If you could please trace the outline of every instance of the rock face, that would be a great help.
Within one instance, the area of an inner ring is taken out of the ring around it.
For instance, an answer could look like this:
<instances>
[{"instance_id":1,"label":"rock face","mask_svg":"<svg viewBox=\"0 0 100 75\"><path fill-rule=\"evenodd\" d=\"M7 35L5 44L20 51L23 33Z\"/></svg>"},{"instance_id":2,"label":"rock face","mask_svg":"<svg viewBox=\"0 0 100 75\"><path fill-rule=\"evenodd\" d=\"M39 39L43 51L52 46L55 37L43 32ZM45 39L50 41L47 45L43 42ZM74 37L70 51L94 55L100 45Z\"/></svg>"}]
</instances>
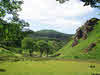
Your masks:
<instances>
[{"instance_id":1,"label":"rock face","mask_svg":"<svg viewBox=\"0 0 100 75\"><path fill-rule=\"evenodd\" d=\"M76 46L78 44L78 40L74 40L73 44L72 42L72 47Z\"/></svg>"},{"instance_id":2,"label":"rock face","mask_svg":"<svg viewBox=\"0 0 100 75\"><path fill-rule=\"evenodd\" d=\"M85 51L86 53L92 50L92 47L93 49L96 45L96 43L92 43L88 46L89 47L85 49Z\"/></svg>"},{"instance_id":3,"label":"rock face","mask_svg":"<svg viewBox=\"0 0 100 75\"><path fill-rule=\"evenodd\" d=\"M74 38L74 42L72 43L72 47L76 46L78 43L78 41L81 37L83 40L87 39L88 35L88 32L91 32L96 24L97 24L98 21L100 21L100 19L95 18L91 18L93 19L88 20L84 25L76 30L76 33Z\"/></svg>"}]
</instances>

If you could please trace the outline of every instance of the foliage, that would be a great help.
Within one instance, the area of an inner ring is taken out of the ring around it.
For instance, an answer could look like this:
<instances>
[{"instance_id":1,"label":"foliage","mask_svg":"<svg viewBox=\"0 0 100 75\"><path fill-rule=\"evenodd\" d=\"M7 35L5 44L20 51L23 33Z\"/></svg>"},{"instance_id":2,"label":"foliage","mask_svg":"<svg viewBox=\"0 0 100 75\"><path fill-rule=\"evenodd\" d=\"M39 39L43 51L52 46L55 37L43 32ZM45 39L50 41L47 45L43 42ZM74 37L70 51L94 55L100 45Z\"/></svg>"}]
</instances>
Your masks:
<instances>
[{"instance_id":1,"label":"foliage","mask_svg":"<svg viewBox=\"0 0 100 75\"><path fill-rule=\"evenodd\" d=\"M41 41L37 41L37 45L40 51L40 56L41 58L43 53L45 53L47 56L47 58L49 54L54 54L52 53L56 52L54 48L53 47L53 42L52 41L48 41L48 42L44 40L39 40Z\"/></svg>"},{"instance_id":2,"label":"foliage","mask_svg":"<svg viewBox=\"0 0 100 75\"><path fill-rule=\"evenodd\" d=\"M29 33L31 32L27 32L31 30L27 30L23 33L29 34L26 36L33 38L34 40L34 41L38 42L36 41L43 40L49 42L49 41L52 42L52 46L54 51L57 51L63 47L70 39L72 35L73 34L67 34L63 33L53 30L42 30L35 32L33 32Z\"/></svg>"},{"instance_id":3,"label":"foliage","mask_svg":"<svg viewBox=\"0 0 100 75\"><path fill-rule=\"evenodd\" d=\"M70 38L71 35L72 37L72 34L67 34L63 33L53 30L41 30L39 31L38 31L31 35L31 37L35 38L34 37L38 38L36 37L40 38L44 38L53 39L62 40L66 40Z\"/></svg>"},{"instance_id":4,"label":"foliage","mask_svg":"<svg viewBox=\"0 0 100 75\"><path fill-rule=\"evenodd\" d=\"M31 38L24 38L22 41L22 48L27 49L32 49L33 45L32 46L33 42L33 39Z\"/></svg>"},{"instance_id":5,"label":"foliage","mask_svg":"<svg viewBox=\"0 0 100 75\"><path fill-rule=\"evenodd\" d=\"M23 20L19 19L19 17L18 12L21 11L21 6L23 3L23 1L21 0L0 0L0 44L1 42L1 41L5 43L6 41L6 46L9 46L7 45L16 47L21 47L21 41L23 38L22 30L25 26L29 26L29 24ZM7 16L10 16L8 20ZM13 43L10 45L11 41ZM3 45L5 45L4 43ZM5 19L7 20L4 20Z\"/></svg>"},{"instance_id":6,"label":"foliage","mask_svg":"<svg viewBox=\"0 0 100 75\"><path fill-rule=\"evenodd\" d=\"M0 48L0 57L4 57L15 56L15 54L14 53L3 48Z\"/></svg>"},{"instance_id":7,"label":"foliage","mask_svg":"<svg viewBox=\"0 0 100 75\"><path fill-rule=\"evenodd\" d=\"M90 5L92 7L96 7L100 8L100 3L98 6L98 2L99 4L100 2L99 0L79 0L85 3L84 6ZM63 3L67 1L71 1L69 0L55 0L58 1L61 3Z\"/></svg>"},{"instance_id":8,"label":"foliage","mask_svg":"<svg viewBox=\"0 0 100 75\"><path fill-rule=\"evenodd\" d=\"M48 55L48 45L46 41L42 40L41 40L37 42L38 47L40 51L40 57L42 57L43 52L47 52Z\"/></svg>"},{"instance_id":9,"label":"foliage","mask_svg":"<svg viewBox=\"0 0 100 75\"><path fill-rule=\"evenodd\" d=\"M31 38L27 37L23 39L22 42L22 48L29 50L30 56L32 56L32 52L37 50L37 46L36 42L33 42L35 41Z\"/></svg>"},{"instance_id":10,"label":"foliage","mask_svg":"<svg viewBox=\"0 0 100 75\"><path fill-rule=\"evenodd\" d=\"M23 1L13 0L0 0L0 17L4 17L8 14L9 14L13 15L13 20L15 16L16 18L18 16L17 11L18 13L21 9L21 5L23 4Z\"/></svg>"},{"instance_id":11,"label":"foliage","mask_svg":"<svg viewBox=\"0 0 100 75\"><path fill-rule=\"evenodd\" d=\"M35 32L29 29L24 29L24 31L22 31L24 37L28 37L30 35L34 35Z\"/></svg>"},{"instance_id":12,"label":"foliage","mask_svg":"<svg viewBox=\"0 0 100 75\"><path fill-rule=\"evenodd\" d=\"M98 0L80 0L84 2L85 2L84 6L91 5L91 7L98 7L100 6L96 3L100 3L100 1Z\"/></svg>"}]
</instances>

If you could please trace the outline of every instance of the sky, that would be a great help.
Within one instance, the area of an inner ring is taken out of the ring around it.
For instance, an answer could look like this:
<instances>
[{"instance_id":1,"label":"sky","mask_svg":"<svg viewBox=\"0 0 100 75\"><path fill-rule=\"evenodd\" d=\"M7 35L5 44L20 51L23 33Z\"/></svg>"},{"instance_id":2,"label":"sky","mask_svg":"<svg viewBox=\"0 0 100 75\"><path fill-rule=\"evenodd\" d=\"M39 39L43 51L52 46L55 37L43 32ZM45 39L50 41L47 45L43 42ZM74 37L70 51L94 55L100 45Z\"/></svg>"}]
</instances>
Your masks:
<instances>
[{"instance_id":1,"label":"sky","mask_svg":"<svg viewBox=\"0 0 100 75\"><path fill-rule=\"evenodd\" d=\"M85 4L82 2L79 1L81 0L74 0L66 1L65 3L61 4L55 0L24 0L24 4L22 6L22 11L20 13L20 18L25 20L25 21L29 22L30 26L29 28L34 31L42 30L44 29L57 30L57 31L69 34L74 34L76 31L76 29L83 25L85 22L91 18L95 17L100 18L97 14L100 13L99 10L100 9L92 8L89 6L84 6L86 7L82 6Z\"/></svg>"}]
</instances>

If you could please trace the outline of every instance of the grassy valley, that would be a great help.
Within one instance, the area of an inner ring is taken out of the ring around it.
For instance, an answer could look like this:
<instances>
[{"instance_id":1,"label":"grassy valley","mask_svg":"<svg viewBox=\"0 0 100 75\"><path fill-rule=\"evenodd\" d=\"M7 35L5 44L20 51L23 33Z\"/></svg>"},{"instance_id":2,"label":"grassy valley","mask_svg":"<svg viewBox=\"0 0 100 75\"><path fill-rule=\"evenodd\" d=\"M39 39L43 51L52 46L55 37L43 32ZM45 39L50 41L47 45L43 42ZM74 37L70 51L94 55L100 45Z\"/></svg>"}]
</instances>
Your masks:
<instances>
[{"instance_id":1,"label":"grassy valley","mask_svg":"<svg viewBox=\"0 0 100 75\"><path fill-rule=\"evenodd\" d=\"M100 3L100 1L98 0L56 0L57 1L56 5L58 6L56 8L55 3L51 3L55 0L43 0L44 1L38 0L28 0L30 1L24 0L0 0L0 75L100 75L100 19L96 18L92 18L88 20L83 24L76 30L76 26L77 26L90 17L97 15L95 13L98 9L94 10L94 8L98 8L100 7L98 3ZM67 34L67 31L69 33L73 33L74 31L74 27L76 31L76 33L74 34ZM66 32L66 33L55 31L61 29L62 32L63 31ZM44 28L47 28L50 27L49 29L55 29L53 30L49 30ZM44 30L37 31L34 31L35 30L42 29ZM23 8L25 11L20 12ZM83 6L88 6L89 4L89 7L85 7ZM91 12L92 7L94 7L92 11ZM74 25L74 24L78 24L78 25ZM24 21L27 20L28 22ZM70 30L73 29L73 31ZM89 12L86 11L88 10Z\"/></svg>"},{"instance_id":2,"label":"grassy valley","mask_svg":"<svg viewBox=\"0 0 100 75\"><path fill-rule=\"evenodd\" d=\"M99 37L100 21L96 21L98 22L94 25L93 30L89 31L88 34L87 38L83 40L82 36L77 35L78 32L80 31L78 30L74 37L76 36L81 38L79 40L78 38L78 43L73 46L72 46L75 41L75 38L69 41L67 45L66 45L61 49L59 50L55 53L53 54L60 53L61 53L61 55L55 58L56 57L32 57L28 55L29 56L23 56L23 53L20 53L20 54L17 52L10 51L6 49L1 47L0 50L0 75L31 75L35 74L36 75L67 75L65 74L72 75L94 75L99 74L100 70L100 53L99 55L100 51L99 42L100 42ZM91 43L94 43L95 41L96 45L97 46L92 47L91 50L86 50ZM20 49L18 48L12 48L12 47L8 49L14 49L18 51ZM40 40L41 40L41 38L37 39ZM24 52L24 53L28 53L26 52L28 51ZM82 26L81 29L83 29ZM43 32L45 31L41 32L44 34ZM28 37L30 37L29 34ZM41 33L40 31L39 33ZM45 40L47 40L46 38ZM29 45L28 47L30 47ZM98 58L98 62L97 60ZM81 70L80 68L81 66ZM32 41L32 38L31 39ZM42 39L43 41L43 38Z\"/></svg>"}]
</instances>

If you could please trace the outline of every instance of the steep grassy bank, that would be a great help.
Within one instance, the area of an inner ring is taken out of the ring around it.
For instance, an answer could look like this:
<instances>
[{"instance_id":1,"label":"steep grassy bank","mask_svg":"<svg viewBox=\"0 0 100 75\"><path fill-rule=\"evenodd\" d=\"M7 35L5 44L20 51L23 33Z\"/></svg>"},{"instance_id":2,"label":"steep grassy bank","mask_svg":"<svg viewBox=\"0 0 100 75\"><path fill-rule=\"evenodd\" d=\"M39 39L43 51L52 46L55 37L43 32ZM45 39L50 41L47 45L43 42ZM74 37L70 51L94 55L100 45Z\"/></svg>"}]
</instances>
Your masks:
<instances>
[{"instance_id":1,"label":"steep grassy bank","mask_svg":"<svg viewBox=\"0 0 100 75\"><path fill-rule=\"evenodd\" d=\"M0 57L9 56L13 56L16 55L12 52L3 48L0 48Z\"/></svg>"},{"instance_id":2,"label":"steep grassy bank","mask_svg":"<svg viewBox=\"0 0 100 75\"><path fill-rule=\"evenodd\" d=\"M71 40L66 46L62 48L59 52L63 54L60 56L60 57L72 59L79 59L77 58L86 59L100 59L100 21L98 21L98 22L94 27L94 28L90 33L89 31L87 39L83 40L81 37L78 41L78 45L77 45L73 47L72 48L72 44L74 40ZM90 51L86 52L85 51L89 46L92 42L93 44L95 41L96 45L96 46L91 49Z\"/></svg>"}]
</instances>

